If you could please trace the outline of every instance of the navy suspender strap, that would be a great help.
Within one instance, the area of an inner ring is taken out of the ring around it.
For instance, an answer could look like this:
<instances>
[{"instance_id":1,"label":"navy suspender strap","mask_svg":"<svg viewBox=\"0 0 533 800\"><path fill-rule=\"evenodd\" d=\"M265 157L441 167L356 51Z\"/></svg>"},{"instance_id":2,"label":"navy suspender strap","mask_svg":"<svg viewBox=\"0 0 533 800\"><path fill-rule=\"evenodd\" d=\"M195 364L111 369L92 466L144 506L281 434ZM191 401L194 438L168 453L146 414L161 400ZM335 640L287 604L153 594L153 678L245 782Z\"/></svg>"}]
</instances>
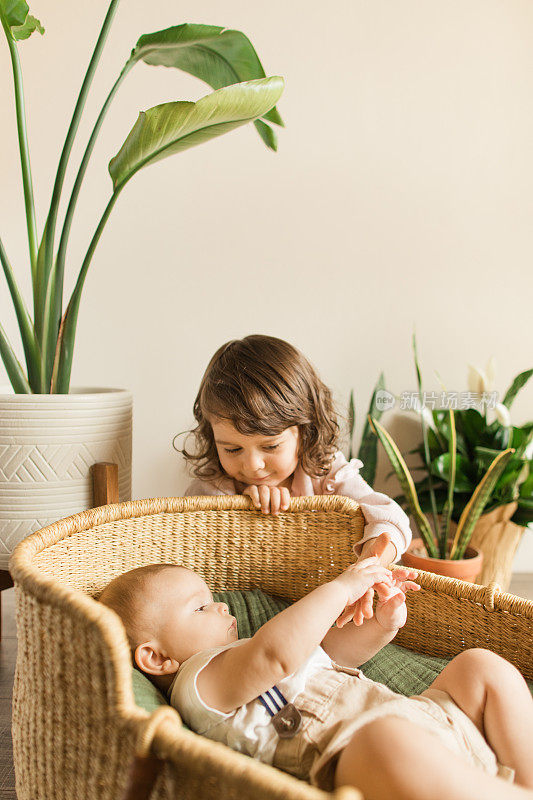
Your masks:
<instances>
[{"instance_id":1,"label":"navy suspender strap","mask_svg":"<svg viewBox=\"0 0 533 800\"><path fill-rule=\"evenodd\" d=\"M272 696L271 691L267 691L258 698L261 702L271 717L274 717L276 713L280 711L284 706L288 705L288 702L280 691L277 686L272 687L272 692L276 693L279 699L277 699Z\"/></svg>"},{"instance_id":2,"label":"navy suspender strap","mask_svg":"<svg viewBox=\"0 0 533 800\"><path fill-rule=\"evenodd\" d=\"M292 703L288 703L286 699L276 685L269 690L259 696L258 698L270 716L273 725L280 738L291 738L296 734L301 725L301 715L299 711Z\"/></svg>"}]
</instances>

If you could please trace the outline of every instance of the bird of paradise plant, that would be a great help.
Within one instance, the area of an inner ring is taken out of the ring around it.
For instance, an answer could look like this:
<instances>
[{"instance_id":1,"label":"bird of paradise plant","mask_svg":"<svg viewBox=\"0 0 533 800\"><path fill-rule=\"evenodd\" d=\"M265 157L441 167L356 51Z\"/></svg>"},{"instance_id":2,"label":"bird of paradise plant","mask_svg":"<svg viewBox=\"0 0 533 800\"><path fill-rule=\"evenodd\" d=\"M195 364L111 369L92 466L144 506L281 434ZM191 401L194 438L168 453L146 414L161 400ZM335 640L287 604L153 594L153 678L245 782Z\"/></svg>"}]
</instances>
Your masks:
<instances>
[{"instance_id":1,"label":"bird of paradise plant","mask_svg":"<svg viewBox=\"0 0 533 800\"><path fill-rule=\"evenodd\" d=\"M29 311L18 287L13 268L0 237L0 259L17 318L26 364L26 372L17 358L4 329L0 323L0 354L15 393L68 393L78 315L83 287L94 252L114 205L126 185L139 170L166 157L215 138L252 121L266 146L275 151L278 143L272 125L284 125L275 106L284 88L281 77L267 77L255 50L248 38L241 32L211 25L183 24L140 37L110 91L96 120L77 172L56 247L59 208L67 166L89 90L119 2L111 1L85 75L60 157L45 225L41 237L37 227L28 141L22 75L17 43L44 30L39 20L32 16L25 0L0 0L0 19L10 53L14 80L14 91L33 294L33 317ZM74 289L64 309L63 287L69 237L79 193L99 132L112 101L125 78L138 62L180 69L202 80L215 90L196 102L178 101L165 103L141 112L119 151L109 164L112 186L111 196L98 223L80 267Z\"/></svg>"}]
</instances>

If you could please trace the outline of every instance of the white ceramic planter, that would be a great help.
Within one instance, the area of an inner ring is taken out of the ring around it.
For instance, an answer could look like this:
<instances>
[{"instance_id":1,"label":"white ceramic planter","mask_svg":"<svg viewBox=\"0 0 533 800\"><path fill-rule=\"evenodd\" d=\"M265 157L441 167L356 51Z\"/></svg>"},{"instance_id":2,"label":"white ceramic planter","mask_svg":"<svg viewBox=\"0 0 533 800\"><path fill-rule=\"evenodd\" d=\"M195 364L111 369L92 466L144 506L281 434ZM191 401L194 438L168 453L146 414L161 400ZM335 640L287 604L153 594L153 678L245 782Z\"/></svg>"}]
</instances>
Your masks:
<instances>
[{"instance_id":1,"label":"white ceramic planter","mask_svg":"<svg viewBox=\"0 0 533 800\"><path fill-rule=\"evenodd\" d=\"M95 462L117 462L119 470L119 498L121 502L131 499L132 396L125 390L99 388L91 389L79 388L66 395L30 395L0 394L0 569L7 569L10 555L17 544L28 534L62 518L92 507L92 485L90 469Z\"/></svg>"}]
</instances>

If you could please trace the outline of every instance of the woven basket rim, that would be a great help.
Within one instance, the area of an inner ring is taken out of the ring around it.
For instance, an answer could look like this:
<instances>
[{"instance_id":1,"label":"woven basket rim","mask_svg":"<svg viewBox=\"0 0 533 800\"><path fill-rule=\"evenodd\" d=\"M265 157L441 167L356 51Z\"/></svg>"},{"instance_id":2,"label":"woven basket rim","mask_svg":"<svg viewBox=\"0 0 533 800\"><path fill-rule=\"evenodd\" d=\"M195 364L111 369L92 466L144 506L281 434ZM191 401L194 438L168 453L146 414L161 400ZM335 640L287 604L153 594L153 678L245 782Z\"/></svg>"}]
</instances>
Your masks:
<instances>
[{"instance_id":1,"label":"woven basket rim","mask_svg":"<svg viewBox=\"0 0 533 800\"><path fill-rule=\"evenodd\" d=\"M34 557L47 548L72 535L106 523L164 513L182 513L218 511L238 511L259 514L249 497L240 495L202 496L150 498L103 506L88 510L60 520L33 533L17 545L11 557L9 567L13 580L20 583L46 602L61 601L61 597L71 597L72 592L89 600L84 594L60 585L37 569L33 563ZM533 602L502 591L497 583L491 583L487 586L479 585L416 569L420 584L424 589L481 604L488 609L511 613L533 619ZM353 499L338 495L291 497L289 509L282 513L314 512L319 511L354 516L362 513L358 503Z\"/></svg>"},{"instance_id":2,"label":"woven basket rim","mask_svg":"<svg viewBox=\"0 0 533 800\"><path fill-rule=\"evenodd\" d=\"M102 506L84 511L59 520L32 533L17 545L10 559L9 569L14 579L18 579L21 572L31 565L34 557L47 548L68 537L106 523L164 513L177 513L215 511L252 511L257 514L262 513L255 510L251 498L240 495L226 495L224 496L205 496L149 498ZM359 504L350 498L325 495L327 496L296 497L291 498L290 507L286 513L312 511L336 512L352 516L359 514Z\"/></svg>"}]
</instances>

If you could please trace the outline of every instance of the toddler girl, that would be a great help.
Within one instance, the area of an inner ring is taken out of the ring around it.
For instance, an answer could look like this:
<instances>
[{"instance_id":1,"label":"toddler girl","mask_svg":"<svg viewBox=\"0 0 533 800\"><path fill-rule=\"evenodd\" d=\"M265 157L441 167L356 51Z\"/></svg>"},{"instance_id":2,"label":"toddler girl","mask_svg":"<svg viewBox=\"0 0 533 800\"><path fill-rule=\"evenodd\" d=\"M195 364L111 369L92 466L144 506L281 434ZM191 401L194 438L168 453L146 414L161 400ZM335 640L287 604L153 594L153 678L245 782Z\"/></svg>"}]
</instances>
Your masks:
<instances>
[{"instance_id":1,"label":"toddler girl","mask_svg":"<svg viewBox=\"0 0 533 800\"><path fill-rule=\"evenodd\" d=\"M376 538L383 533L388 533L389 543L381 558L382 563L388 564L400 557L411 541L409 519L399 505L386 495L374 492L359 474L362 462L357 459L347 460L337 448L339 431L330 391L322 382L310 362L294 347L281 339L263 335L250 335L241 340L230 341L219 348L212 358L203 377L194 405L194 415L198 425L193 431L196 447L194 453L182 450L197 477L186 490L185 496L241 494L250 496L257 509L275 514L288 508L291 496L338 494L358 501L365 520L364 535L356 547L359 558L372 557Z\"/></svg>"},{"instance_id":2,"label":"toddler girl","mask_svg":"<svg viewBox=\"0 0 533 800\"><path fill-rule=\"evenodd\" d=\"M252 638L238 640L237 624L224 603L216 603L204 581L192 570L164 563L137 568L113 580L99 599L122 617L136 665L163 691L191 729L327 790L343 785L357 786L372 800L533 800L533 702L525 681L513 666L490 651L476 649L463 652L448 664L426 692L408 699L365 677L358 667L390 641L406 620L405 590L416 587L408 570L388 571L374 556L349 567L335 579L320 586L264 624ZM352 607L372 587L379 594L375 615L362 626L331 627L345 609ZM517 786L505 783L516 773Z\"/></svg>"}]
</instances>

